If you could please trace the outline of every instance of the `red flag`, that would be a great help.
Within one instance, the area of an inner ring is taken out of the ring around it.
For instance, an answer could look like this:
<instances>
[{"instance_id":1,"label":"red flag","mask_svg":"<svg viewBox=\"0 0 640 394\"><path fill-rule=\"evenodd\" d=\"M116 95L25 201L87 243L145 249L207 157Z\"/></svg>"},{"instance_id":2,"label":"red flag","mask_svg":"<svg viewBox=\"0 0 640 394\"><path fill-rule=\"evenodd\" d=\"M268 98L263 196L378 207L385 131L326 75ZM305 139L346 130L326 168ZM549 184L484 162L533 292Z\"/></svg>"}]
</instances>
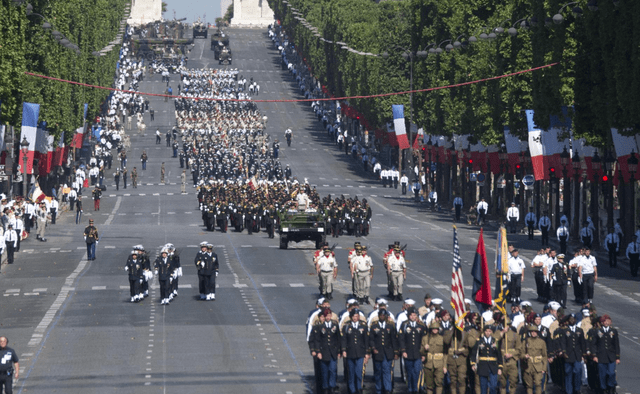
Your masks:
<instances>
[{"instance_id":1,"label":"red flag","mask_svg":"<svg viewBox=\"0 0 640 394\"><path fill-rule=\"evenodd\" d=\"M491 307L492 301L489 273L483 237L483 230L481 227L481 230L472 269L473 283L473 288L472 292L473 298L480 311Z\"/></svg>"}]
</instances>

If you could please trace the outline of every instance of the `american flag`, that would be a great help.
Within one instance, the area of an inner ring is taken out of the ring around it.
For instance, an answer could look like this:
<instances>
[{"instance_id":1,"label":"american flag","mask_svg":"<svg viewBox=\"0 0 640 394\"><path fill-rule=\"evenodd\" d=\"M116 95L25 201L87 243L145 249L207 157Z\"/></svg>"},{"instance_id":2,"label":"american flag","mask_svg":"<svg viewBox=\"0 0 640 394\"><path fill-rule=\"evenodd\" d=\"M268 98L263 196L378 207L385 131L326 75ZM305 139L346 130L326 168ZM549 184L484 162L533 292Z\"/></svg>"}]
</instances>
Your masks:
<instances>
[{"instance_id":1,"label":"american flag","mask_svg":"<svg viewBox=\"0 0 640 394\"><path fill-rule=\"evenodd\" d=\"M458 329L463 330L464 326L464 318L467 312L465 303L464 288L458 239L457 230L455 224L453 227L453 265L452 274L451 297L451 304L454 311L455 324Z\"/></svg>"}]
</instances>

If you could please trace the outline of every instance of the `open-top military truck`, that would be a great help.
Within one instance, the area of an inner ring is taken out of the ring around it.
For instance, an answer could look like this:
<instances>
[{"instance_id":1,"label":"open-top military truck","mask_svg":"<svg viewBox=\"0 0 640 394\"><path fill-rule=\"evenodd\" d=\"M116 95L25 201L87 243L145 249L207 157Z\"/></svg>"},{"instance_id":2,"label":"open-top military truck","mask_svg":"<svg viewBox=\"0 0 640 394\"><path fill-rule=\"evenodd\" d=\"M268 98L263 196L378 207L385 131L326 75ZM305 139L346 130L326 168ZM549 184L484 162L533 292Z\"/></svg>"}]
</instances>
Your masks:
<instances>
[{"instance_id":1,"label":"open-top military truck","mask_svg":"<svg viewBox=\"0 0 640 394\"><path fill-rule=\"evenodd\" d=\"M325 220L320 212L313 213L301 211L290 211L292 210L279 213L280 225L280 249L288 249L288 243L292 241L296 243L305 240L310 240L315 241L316 249L319 249L326 239L325 226Z\"/></svg>"},{"instance_id":2,"label":"open-top military truck","mask_svg":"<svg viewBox=\"0 0 640 394\"><path fill-rule=\"evenodd\" d=\"M219 55L219 64L221 65L226 62L227 62L228 66L232 64L232 58L231 51L226 47L224 47L221 51Z\"/></svg>"},{"instance_id":3,"label":"open-top military truck","mask_svg":"<svg viewBox=\"0 0 640 394\"><path fill-rule=\"evenodd\" d=\"M217 30L216 33L211 36L211 48L214 52L214 56L215 60L219 60L220 54L224 48L229 49L229 37L221 30Z\"/></svg>"},{"instance_id":4,"label":"open-top military truck","mask_svg":"<svg viewBox=\"0 0 640 394\"><path fill-rule=\"evenodd\" d=\"M200 20L200 18L199 17L197 21L193 23L193 36L194 40L197 37L202 37L206 39L208 36L208 25Z\"/></svg>"}]
</instances>

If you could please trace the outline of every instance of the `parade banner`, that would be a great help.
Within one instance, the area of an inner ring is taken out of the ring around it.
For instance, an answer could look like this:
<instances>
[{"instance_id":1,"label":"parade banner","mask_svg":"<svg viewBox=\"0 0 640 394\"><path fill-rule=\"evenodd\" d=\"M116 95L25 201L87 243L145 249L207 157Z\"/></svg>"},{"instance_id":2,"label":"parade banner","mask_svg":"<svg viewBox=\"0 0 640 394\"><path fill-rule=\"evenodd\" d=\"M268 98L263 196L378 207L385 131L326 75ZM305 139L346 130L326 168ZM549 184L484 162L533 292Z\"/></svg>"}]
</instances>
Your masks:
<instances>
[{"instance_id":1,"label":"parade banner","mask_svg":"<svg viewBox=\"0 0 640 394\"><path fill-rule=\"evenodd\" d=\"M464 318L467 312L465 302L463 277L462 273L460 253L457 231L455 224L453 227L453 267L452 274L451 297L451 305L454 311L454 317L455 325L461 332L464 328Z\"/></svg>"},{"instance_id":2,"label":"parade banner","mask_svg":"<svg viewBox=\"0 0 640 394\"><path fill-rule=\"evenodd\" d=\"M27 170L23 169L20 171L24 174L33 173L33 162L37 136L37 129L40 105L38 104L23 102L23 109L21 131L21 137L19 145L25 137L29 144L27 156ZM19 165L22 166L24 162L24 154L20 148Z\"/></svg>"},{"instance_id":3,"label":"parade banner","mask_svg":"<svg viewBox=\"0 0 640 394\"><path fill-rule=\"evenodd\" d=\"M509 268L508 263L509 255L507 237L507 232L505 227L501 226L498 233L496 248L495 269L497 278L495 304L498 309L505 315L507 314L506 309L506 302L509 296Z\"/></svg>"},{"instance_id":4,"label":"parade banner","mask_svg":"<svg viewBox=\"0 0 640 394\"><path fill-rule=\"evenodd\" d=\"M83 122L82 126L76 129L76 134L75 132L74 137L71 146L75 148L80 149L82 146L84 136L86 119L88 107L88 104L84 103L84 109Z\"/></svg>"},{"instance_id":5,"label":"parade banner","mask_svg":"<svg viewBox=\"0 0 640 394\"><path fill-rule=\"evenodd\" d=\"M395 133L399 148L402 149L406 149L410 147L408 139L406 133L406 129L404 115L404 105L392 105L392 109L394 124Z\"/></svg>"},{"instance_id":6,"label":"parade banner","mask_svg":"<svg viewBox=\"0 0 640 394\"><path fill-rule=\"evenodd\" d=\"M471 273L473 278L472 297L480 313L484 311L492 306L492 301L490 281L489 273L483 236L483 229L481 228L475 257Z\"/></svg>"}]
</instances>

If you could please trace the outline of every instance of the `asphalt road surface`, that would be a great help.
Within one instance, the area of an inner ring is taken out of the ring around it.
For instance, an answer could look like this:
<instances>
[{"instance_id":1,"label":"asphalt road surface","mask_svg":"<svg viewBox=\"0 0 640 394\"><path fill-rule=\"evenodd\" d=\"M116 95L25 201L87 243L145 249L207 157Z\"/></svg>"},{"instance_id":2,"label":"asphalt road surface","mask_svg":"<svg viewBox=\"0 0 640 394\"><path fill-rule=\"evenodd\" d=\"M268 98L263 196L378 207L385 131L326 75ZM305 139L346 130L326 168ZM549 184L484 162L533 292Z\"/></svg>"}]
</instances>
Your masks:
<instances>
[{"instance_id":1,"label":"asphalt road surface","mask_svg":"<svg viewBox=\"0 0 640 394\"><path fill-rule=\"evenodd\" d=\"M186 195L181 194L179 160L171 158L171 148L155 144L154 130L166 131L175 123L172 103L156 97L149 97L156 116L144 135L133 130L128 169L135 166L144 148L150 157L146 171L139 170L139 188L114 190L112 170L100 211L94 211L85 191L85 217L79 226L68 212L47 229L48 242L25 241L12 266L3 266L0 278L0 335L6 335L20 356L21 377L15 386L15 393L274 393L306 393L313 387L313 364L306 344L304 322L319 293L311 259L314 245L310 242L291 244L289 250L278 250L278 239L269 240L266 233L209 233L203 228L193 187L189 184ZM449 300L452 259L452 215L448 212L432 213L395 189L384 188L356 162L330 142L306 103L259 103L260 111L269 117L267 132L283 141L286 127L294 131L292 147L281 144L282 165L290 164L298 179L307 178L321 193L366 198L373 208L372 233L359 241L368 246L376 268L372 285L372 297L386 295L386 280L380 260L388 245L396 240L407 244L408 272L404 295L421 303L425 292ZM622 361L618 368L619 393L640 393L640 316L640 286L624 270L611 270L600 260L600 275L594 301L600 312L610 314L621 335ZM287 72L281 70L278 55L263 29L230 29L234 65L248 81L251 76L262 86L257 99L300 99L296 85ZM128 278L123 268L133 245L142 243L154 258L161 245L171 241L180 253L184 274L180 281L179 297L167 306L160 306L156 280L149 298L138 304L129 303ZM198 301L197 276L192 261L202 240L212 242L221 261L216 302ZM351 287L345 257L355 238L345 236L336 240L339 276L332 306L335 311L342 310ZM470 272L478 236L478 227L458 225L467 295L471 284ZM87 261L82 232L89 218L93 218L101 235L96 261ZM189 59L189 67L221 67L213 59L208 40L198 39ZM528 263L539 243L519 234L508 237ZM533 277L529 269L523 285L523 299L533 299L534 308L540 312L543 306L535 301ZM162 93L166 87L156 75L140 83L141 92ZM487 253L493 265L496 228L485 228ZM160 185L160 163L166 162L168 183ZM367 392L372 392L372 365L367 366ZM399 312L400 302L391 302L390 311ZM172 76L174 92L178 77ZM404 390L399 382L395 390Z\"/></svg>"}]
</instances>

